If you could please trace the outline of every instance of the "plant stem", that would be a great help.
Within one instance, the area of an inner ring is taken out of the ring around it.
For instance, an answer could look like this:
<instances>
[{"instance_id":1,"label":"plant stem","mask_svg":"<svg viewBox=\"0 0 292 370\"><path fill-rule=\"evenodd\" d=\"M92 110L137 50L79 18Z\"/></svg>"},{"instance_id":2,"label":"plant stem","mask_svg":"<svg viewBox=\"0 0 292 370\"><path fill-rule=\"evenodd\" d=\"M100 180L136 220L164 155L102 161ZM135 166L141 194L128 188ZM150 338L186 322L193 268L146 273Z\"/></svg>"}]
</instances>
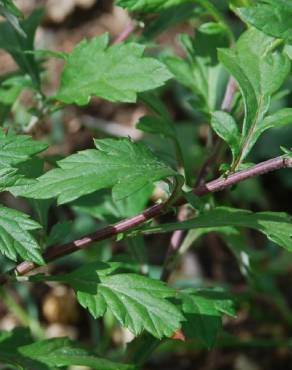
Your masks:
<instances>
[{"instance_id":1,"label":"plant stem","mask_svg":"<svg viewBox=\"0 0 292 370\"><path fill-rule=\"evenodd\" d=\"M126 26L124 30L114 39L113 44L117 44L122 42L126 40L133 31L135 30L136 24L135 22L131 20Z\"/></svg>"},{"instance_id":2,"label":"plant stem","mask_svg":"<svg viewBox=\"0 0 292 370\"><path fill-rule=\"evenodd\" d=\"M235 184L243 181L250 178L262 175L269 172L277 170L283 168L292 168L292 158L284 156L280 156L275 158L262 162L247 169L230 174L228 177L221 177L208 183L199 186L193 189L193 193L198 196L202 196L206 194L223 190L228 187Z\"/></svg>"},{"instance_id":3,"label":"plant stem","mask_svg":"<svg viewBox=\"0 0 292 370\"><path fill-rule=\"evenodd\" d=\"M161 275L161 280L166 281L169 279L170 275L176 264L178 259L178 255L181 247L184 242L185 230L177 230L173 232L170 243L166 256L163 269ZM206 176L208 175L217 158L218 158L222 147L222 143L218 137L214 138L216 140L213 151L203 164L199 171L195 184L195 188L204 185ZM231 111L233 98L237 88L236 81L231 77L230 77L227 84L223 100L221 106L221 110L226 111ZM178 220L182 221L186 219L187 213L185 207L181 207L178 213Z\"/></svg>"},{"instance_id":4,"label":"plant stem","mask_svg":"<svg viewBox=\"0 0 292 370\"><path fill-rule=\"evenodd\" d=\"M196 187L204 183L205 178L209 174L211 166L213 165L216 160L221 149L221 145L222 143L218 137L216 137L213 150L210 156L206 160L203 164L198 172L198 175L195 183L195 187ZM233 77L230 77L228 81L223 99L221 106L221 111L231 112L233 98L237 88L237 84Z\"/></svg>"},{"instance_id":5,"label":"plant stem","mask_svg":"<svg viewBox=\"0 0 292 370\"><path fill-rule=\"evenodd\" d=\"M45 252L43 256L46 263L51 262L59 258L70 254L76 251L87 248L94 242L108 239L142 224L146 221L170 211L169 202L166 202L149 207L139 214L121 221L115 224L107 226L98 230L97 231L82 238L65 244L49 247ZM266 173L284 168L292 168L292 158L284 155L258 164L252 167L232 174L226 178L219 178L210 182L193 189L194 194L198 196L202 196L206 194L224 190L228 187L249 178L261 175ZM9 274L0 275L0 285L7 283L14 275L24 275L39 267L35 263L28 261L24 261L16 266ZM178 199L173 206L180 206L184 204L184 199Z\"/></svg>"}]
</instances>

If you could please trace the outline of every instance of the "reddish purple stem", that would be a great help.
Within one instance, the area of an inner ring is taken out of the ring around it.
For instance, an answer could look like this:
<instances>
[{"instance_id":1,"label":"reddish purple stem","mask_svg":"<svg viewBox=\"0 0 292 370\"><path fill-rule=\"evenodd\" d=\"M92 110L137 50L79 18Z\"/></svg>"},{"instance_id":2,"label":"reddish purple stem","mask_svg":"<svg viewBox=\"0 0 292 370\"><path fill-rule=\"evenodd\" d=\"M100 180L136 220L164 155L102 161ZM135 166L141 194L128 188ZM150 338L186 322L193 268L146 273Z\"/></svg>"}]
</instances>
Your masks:
<instances>
[{"instance_id":1,"label":"reddish purple stem","mask_svg":"<svg viewBox=\"0 0 292 370\"><path fill-rule=\"evenodd\" d=\"M157 216L169 211L169 207L166 207L166 203L161 203L148 208L136 216L128 218L117 223L103 228L78 240L61 245L49 247L44 254L44 259L47 263L74 252L88 247L94 242L103 240L115 236L120 233L127 231ZM246 179L264 174L268 172L278 170L278 169L292 167L292 158L281 156L258 164L252 167L232 174L226 178L221 178L217 179L193 189L193 191L196 195L201 196L213 192L220 191L232 185L240 182ZM18 275L24 275L30 272L39 266L32 262L25 261L16 266L16 268L11 272ZM0 286L9 281L9 274L0 276ZM179 206L183 204L183 200L181 198L175 205Z\"/></svg>"},{"instance_id":2,"label":"reddish purple stem","mask_svg":"<svg viewBox=\"0 0 292 370\"><path fill-rule=\"evenodd\" d=\"M136 26L134 22L132 21L130 21L126 26L124 30L119 34L113 42L113 44L117 44L122 42L126 40L133 31L134 31Z\"/></svg>"}]
</instances>

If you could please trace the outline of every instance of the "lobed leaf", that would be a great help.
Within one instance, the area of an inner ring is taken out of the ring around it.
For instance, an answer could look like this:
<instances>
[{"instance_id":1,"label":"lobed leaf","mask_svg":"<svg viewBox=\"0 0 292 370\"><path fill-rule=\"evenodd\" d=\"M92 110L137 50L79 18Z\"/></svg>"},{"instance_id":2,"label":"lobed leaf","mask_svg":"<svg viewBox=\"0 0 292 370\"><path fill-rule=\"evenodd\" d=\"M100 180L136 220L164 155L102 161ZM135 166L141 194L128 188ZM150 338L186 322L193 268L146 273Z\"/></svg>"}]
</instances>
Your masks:
<instances>
[{"instance_id":1,"label":"lobed leaf","mask_svg":"<svg viewBox=\"0 0 292 370\"><path fill-rule=\"evenodd\" d=\"M124 138L119 140L113 139L95 140L95 144L98 149L86 150L70 156L58 162L59 168L50 171L38 178L35 184L30 186L22 195L29 198L42 199L48 199L54 197L58 197L58 203L61 204L74 200L84 195L92 193L100 189L112 188L113 199L117 200L125 198L136 192L144 187L169 176L176 176L175 172L163 162L158 159L143 143L135 143L128 139Z\"/></svg>"},{"instance_id":2,"label":"lobed leaf","mask_svg":"<svg viewBox=\"0 0 292 370\"><path fill-rule=\"evenodd\" d=\"M27 331L16 329L8 333L4 331L0 332L0 361L8 365L12 365L22 370L52 370L72 365L86 366L96 370L134 370L135 366L124 364L115 363L105 359L97 357L96 355L78 346L78 344L66 338L56 338L43 340L35 342L27 335Z\"/></svg>"},{"instance_id":3,"label":"lobed leaf","mask_svg":"<svg viewBox=\"0 0 292 370\"><path fill-rule=\"evenodd\" d=\"M119 267L119 263L106 264L100 262L96 262L82 267L66 275L54 276L48 279L53 280L62 281L72 286L76 292L79 303L84 307L96 318L101 317L109 309L120 323L123 326L127 328L137 336L144 330L147 331L157 338L170 337L174 331L180 328L183 317L179 310L167 298L175 297L176 291L160 281L151 279L147 277L129 273L113 273Z\"/></svg>"},{"instance_id":4,"label":"lobed leaf","mask_svg":"<svg viewBox=\"0 0 292 370\"><path fill-rule=\"evenodd\" d=\"M225 291L217 289L185 289L179 293L179 296L182 301L182 309L185 316L186 320L183 324L183 331L188 339L200 339L209 349L213 346L222 327L222 315L226 314L230 316L235 316L235 312L233 302L229 295Z\"/></svg>"},{"instance_id":5,"label":"lobed leaf","mask_svg":"<svg viewBox=\"0 0 292 370\"><path fill-rule=\"evenodd\" d=\"M47 148L47 144L40 141L36 141L32 139L29 135L16 135L9 132L6 134L0 129L0 166L3 167L15 166L16 165L26 161L30 157L43 151Z\"/></svg>"},{"instance_id":6,"label":"lobed leaf","mask_svg":"<svg viewBox=\"0 0 292 370\"><path fill-rule=\"evenodd\" d=\"M34 237L29 232L40 228L40 225L36 222L29 218L29 216L21 212L0 205L0 252L10 259L16 261L18 256L25 260L33 261L38 264L43 264L43 260L41 254L41 249Z\"/></svg>"},{"instance_id":7,"label":"lobed leaf","mask_svg":"<svg viewBox=\"0 0 292 370\"><path fill-rule=\"evenodd\" d=\"M262 212L254 213L250 211L225 207L217 207L210 211L202 213L196 218L178 223L160 225L156 227L150 227L144 228L145 232L167 232L177 230L186 230L196 228L204 228L228 226L241 227L245 227L257 230L266 235L269 239L287 250L292 251L292 221L291 216L285 213L275 212Z\"/></svg>"},{"instance_id":8,"label":"lobed leaf","mask_svg":"<svg viewBox=\"0 0 292 370\"><path fill-rule=\"evenodd\" d=\"M89 40L83 40L76 46L67 58L61 77L61 83L56 98L65 103L75 103L79 105L87 105L93 95L99 97L112 101L129 102L135 102L137 98L137 94L141 92L151 90L161 86L173 76L162 63L155 59L143 56L144 50L144 46L133 43L122 43L108 47L109 38L107 33L103 35Z\"/></svg>"}]
</instances>

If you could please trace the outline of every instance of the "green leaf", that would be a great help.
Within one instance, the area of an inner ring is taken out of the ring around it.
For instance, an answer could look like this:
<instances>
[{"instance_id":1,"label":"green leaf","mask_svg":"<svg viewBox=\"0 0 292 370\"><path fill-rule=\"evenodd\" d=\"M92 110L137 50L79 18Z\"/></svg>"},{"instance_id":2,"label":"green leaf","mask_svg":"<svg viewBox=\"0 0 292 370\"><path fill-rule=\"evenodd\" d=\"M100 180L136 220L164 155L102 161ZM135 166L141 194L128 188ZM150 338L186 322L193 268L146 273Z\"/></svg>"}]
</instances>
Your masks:
<instances>
[{"instance_id":1,"label":"green leaf","mask_svg":"<svg viewBox=\"0 0 292 370\"><path fill-rule=\"evenodd\" d=\"M7 115L10 111L12 107L20 93L24 88L31 88L32 86L29 76L17 75L12 75L5 78L1 81L0 86L0 124L3 123Z\"/></svg>"},{"instance_id":2,"label":"green leaf","mask_svg":"<svg viewBox=\"0 0 292 370\"><path fill-rule=\"evenodd\" d=\"M145 104L152 112L166 119L167 120L171 120L171 117L169 113L168 109L157 92L158 91L151 91L149 92L145 92L140 94L139 96L139 100Z\"/></svg>"},{"instance_id":3,"label":"green leaf","mask_svg":"<svg viewBox=\"0 0 292 370\"><path fill-rule=\"evenodd\" d=\"M234 6L237 7L244 7L251 6L253 4L253 0L229 0L229 3Z\"/></svg>"},{"instance_id":4,"label":"green leaf","mask_svg":"<svg viewBox=\"0 0 292 370\"><path fill-rule=\"evenodd\" d=\"M25 183L27 184L27 180L22 173L19 172L19 169L7 166L3 167L0 164L0 192L7 191L12 192L10 193L14 194L14 189L18 189L19 186L23 186L24 182Z\"/></svg>"},{"instance_id":5,"label":"green leaf","mask_svg":"<svg viewBox=\"0 0 292 370\"><path fill-rule=\"evenodd\" d=\"M40 176L43 171L43 166L44 162L41 158L35 157L30 158L27 160L23 157L25 161L20 163L15 163L13 167L6 163L0 163L0 192L4 191L8 191L14 195L14 196L18 196L18 193L22 191L28 187L34 182L33 178ZM16 161L23 159L19 157ZM13 138L13 136L10 137Z\"/></svg>"},{"instance_id":6,"label":"green leaf","mask_svg":"<svg viewBox=\"0 0 292 370\"><path fill-rule=\"evenodd\" d=\"M243 34L238 41L234 50L230 49L219 49L218 53L219 59L224 66L237 81L243 97L245 110L245 116L242 128L241 151L236 163L237 167L247 155L251 149L254 142L253 136L255 131L262 121L270 106L271 96L280 88L287 76L290 70L290 62L286 54L274 50L274 39L255 29L250 29Z\"/></svg>"},{"instance_id":7,"label":"green leaf","mask_svg":"<svg viewBox=\"0 0 292 370\"><path fill-rule=\"evenodd\" d=\"M208 115L218 107L221 96L222 84L226 77L222 66L218 64L216 49L219 47L224 47L228 45L228 40L225 31L222 27L218 26L215 32L211 33L202 27L197 30L195 38L192 38L188 35L184 34L180 35L180 42L187 55L187 60L176 56L167 56L162 59L169 69L174 75L178 82L192 91L196 100L194 103L195 109L199 110Z\"/></svg>"},{"instance_id":8,"label":"green leaf","mask_svg":"<svg viewBox=\"0 0 292 370\"><path fill-rule=\"evenodd\" d=\"M76 343L66 338L55 338L34 342L28 337L26 332L17 329L11 332L0 332L0 359L2 363L9 364L17 367L17 369L28 370L51 370L72 365L86 366L96 370L134 370L135 366L124 364L115 363L98 357L92 353L82 348ZM23 336L26 338L24 341Z\"/></svg>"},{"instance_id":9,"label":"green leaf","mask_svg":"<svg viewBox=\"0 0 292 370\"><path fill-rule=\"evenodd\" d=\"M184 169L185 173L185 178L186 183L191 183L190 176L185 163L185 159L183 154L183 150L176 131L174 123L169 116L164 114L160 116L145 116L140 119L136 126L139 130L153 134L158 134L162 135L167 138L171 139L174 145L175 153L178 166Z\"/></svg>"},{"instance_id":10,"label":"green leaf","mask_svg":"<svg viewBox=\"0 0 292 370\"><path fill-rule=\"evenodd\" d=\"M262 212L254 213L250 211L225 207L218 207L210 211L200 214L199 217L178 223L160 225L156 227L148 227L143 229L149 233L158 232L168 232L176 230L186 230L196 228L203 228L228 226L245 227L257 230L264 234L272 241L282 247L292 252L292 221L291 216L285 213L273 212Z\"/></svg>"},{"instance_id":11,"label":"green leaf","mask_svg":"<svg viewBox=\"0 0 292 370\"><path fill-rule=\"evenodd\" d=\"M0 0L0 5L7 9L10 13L19 18L23 18L23 14L22 13L15 5L12 0Z\"/></svg>"},{"instance_id":12,"label":"green leaf","mask_svg":"<svg viewBox=\"0 0 292 370\"><path fill-rule=\"evenodd\" d=\"M22 13L14 4L12 0L0 0L0 15L3 15L11 25L22 37L26 37L26 34L20 24L19 19L23 19L23 15Z\"/></svg>"},{"instance_id":13,"label":"green leaf","mask_svg":"<svg viewBox=\"0 0 292 370\"><path fill-rule=\"evenodd\" d=\"M19 177L17 174L17 169L9 167L4 167L6 168L0 168L0 192L4 191L7 188L14 185L17 180Z\"/></svg>"},{"instance_id":14,"label":"green leaf","mask_svg":"<svg viewBox=\"0 0 292 370\"><path fill-rule=\"evenodd\" d=\"M24 213L0 205L0 252L10 259L16 261L18 254L22 259L32 261L38 264L43 264L40 247L36 241L30 233L31 230L35 230L40 228L40 225L31 219Z\"/></svg>"},{"instance_id":15,"label":"green leaf","mask_svg":"<svg viewBox=\"0 0 292 370\"><path fill-rule=\"evenodd\" d=\"M29 135L16 135L9 132L6 134L0 129L0 166L5 167L14 166L27 160L32 156L41 152L47 148L47 144L40 141L36 141L32 139Z\"/></svg>"},{"instance_id":16,"label":"green leaf","mask_svg":"<svg viewBox=\"0 0 292 370\"><path fill-rule=\"evenodd\" d=\"M84 40L76 46L68 57L61 75L61 83L56 98L65 103L75 103L81 105L88 104L92 96L97 96L111 101L130 102L135 102L137 97L137 93L154 89L161 86L173 76L170 73L164 65L156 59L143 56L144 50L144 46L133 43L122 43L108 47L108 34L103 35L89 40Z\"/></svg>"},{"instance_id":17,"label":"green leaf","mask_svg":"<svg viewBox=\"0 0 292 370\"><path fill-rule=\"evenodd\" d=\"M240 16L244 21L252 25L267 34L275 37L283 39L287 42L291 44L292 42L292 26L291 22L292 14L292 5L290 0L259 0L254 2L254 6L249 7L245 7L237 9Z\"/></svg>"},{"instance_id":18,"label":"green leaf","mask_svg":"<svg viewBox=\"0 0 292 370\"><path fill-rule=\"evenodd\" d=\"M0 348L10 348L14 346L21 346L29 344L33 342L33 340L32 336L30 332L27 328L19 327L17 327L12 330L8 331L0 330L0 341L1 345Z\"/></svg>"},{"instance_id":19,"label":"green leaf","mask_svg":"<svg viewBox=\"0 0 292 370\"><path fill-rule=\"evenodd\" d=\"M163 117L153 116L143 116L139 121L136 126L139 129L146 132L154 134L161 134L165 136L176 140L176 132L174 126L172 122L167 120Z\"/></svg>"},{"instance_id":20,"label":"green leaf","mask_svg":"<svg viewBox=\"0 0 292 370\"><path fill-rule=\"evenodd\" d=\"M290 148L290 150L286 148L282 147L281 146L282 151L287 155L290 157L292 157L292 151Z\"/></svg>"},{"instance_id":21,"label":"green leaf","mask_svg":"<svg viewBox=\"0 0 292 370\"><path fill-rule=\"evenodd\" d=\"M118 6L120 6L129 10L129 11L136 12L141 12L145 13L150 12L156 12L167 9L168 8L179 5L185 2L187 2L190 0L117 0L116 2Z\"/></svg>"},{"instance_id":22,"label":"green leaf","mask_svg":"<svg viewBox=\"0 0 292 370\"><path fill-rule=\"evenodd\" d=\"M41 18L42 14L42 10L35 10L30 16L30 17L23 21L21 25L27 36L25 37L19 34L9 23L5 22L0 22L0 47L6 50L14 59L24 74L29 74L35 87L35 88L39 88L40 83L39 70L38 64L36 62L33 55L25 52L34 50L34 38L36 30Z\"/></svg>"},{"instance_id":23,"label":"green leaf","mask_svg":"<svg viewBox=\"0 0 292 370\"><path fill-rule=\"evenodd\" d=\"M155 157L153 153L142 143L135 143L128 139L124 138L119 140L113 139L95 140L95 144L98 150L86 150L70 156L58 162L59 168L50 171L38 178L36 184L31 186L23 195L30 198L41 199L47 199L57 196L59 204L65 203L71 201L100 189L113 188L112 193L115 200L123 199L154 182L167 177L177 175L172 169Z\"/></svg>"},{"instance_id":24,"label":"green leaf","mask_svg":"<svg viewBox=\"0 0 292 370\"><path fill-rule=\"evenodd\" d=\"M192 3L183 3L183 4L167 9L163 11L149 24L147 24L142 34L143 39L147 40L152 39L166 30L172 27L177 24L193 18L197 18L203 13L205 13L205 9L197 6L199 5Z\"/></svg>"},{"instance_id":25,"label":"green leaf","mask_svg":"<svg viewBox=\"0 0 292 370\"><path fill-rule=\"evenodd\" d=\"M223 139L229 146L232 152L233 160L235 159L239 151L240 145L240 134L236 123L234 119L231 115L226 112L221 111L217 111L212 114L211 125L212 127L219 137Z\"/></svg>"},{"instance_id":26,"label":"green leaf","mask_svg":"<svg viewBox=\"0 0 292 370\"><path fill-rule=\"evenodd\" d=\"M84 196L73 202L72 206L74 210L86 213L98 219L111 223L113 223L120 219L133 216L145 209L153 190L153 186L149 185L144 187L128 197L121 200L114 200L108 190L100 190L91 194Z\"/></svg>"},{"instance_id":27,"label":"green leaf","mask_svg":"<svg viewBox=\"0 0 292 370\"><path fill-rule=\"evenodd\" d=\"M35 56L43 59L54 58L64 60L66 61L68 57L68 54L65 52L56 51L45 49L35 49L37 50L27 51L28 54L36 55Z\"/></svg>"},{"instance_id":28,"label":"green leaf","mask_svg":"<svg viewBox=\"0 0 292 370\"><path fill-rule=\"evenodd\" d=\"M15 165L18 171L17 174L16 182L6 189L8 191L16 197L25 192L29 187L35 183L35 178L40 176L45 172L43 171L44 165L44 159L34 156L25 161ZM33 207L38 203L46 203L43 201L36 201L30 200L30 202ZM36 213L39 213L40 209L39 211Z\"/></svg>"},{"instance_id":29,"label":"green leaf","mask_svg":"<svg viewBox=\"0 0 292 370\"><path fill-rule=\"evenodd\" d=\"M70 239L70 235L72 228L72 222L70 221L63 221L65 222L60 222L54 225L51 230L47 239L46 243L47 247L58 243L64 243L68 240L68 236Z\"/></svg>"},{"instance_id":30,"label":"green leaf","mask_svg":"<svg viewBox=\"0 0 292 370\"><path fill-rule=\"evenodd\" d=\"M271 128L277 128L292 123L292 108L284 108L270 115L265 117L263 121L259 124L254 133L253 141L252 139L251 141L251 145L253 145L261 134L265 131Z\"/></svg>"},{"instance_id":31,"label":"green leaf","mask_svg":"<svg viewBox=\"0 0 292 370\"><path fill-rule=\"evenodd\" d=\"M184 318L178 309L167 298L176 297L176 291L160 281L151 279L147 277L129 273L121 273L111 274L119 267L119 263L106 264L101 262L96 262L82 267L66 275L52 276L47 279L61 281L71 285L76 292L78 300L83 307L87 308L92 315L96 318L101 317L109 309L120 323L120 324L128 329L137 336L144 330L147 331L157 338L169 337L181 326L181 322Z\"/></svg>"},{"instance_id":32,"label":"green leaf","mask_svg":"<svg viewBox=\"0 0 292 370\"><path fill-rule=\"evenodd\" d=\"M233 302L225 291L217 289L207 289L201 290L187 289L180 292L179 296L182 300L182 309L187 321L183 323L183 331L188 339L200 339L209 349L213 346L222 327L222 314L226 314L230 316L235 316L235 312Z\"/></svg>"}]
</instances>

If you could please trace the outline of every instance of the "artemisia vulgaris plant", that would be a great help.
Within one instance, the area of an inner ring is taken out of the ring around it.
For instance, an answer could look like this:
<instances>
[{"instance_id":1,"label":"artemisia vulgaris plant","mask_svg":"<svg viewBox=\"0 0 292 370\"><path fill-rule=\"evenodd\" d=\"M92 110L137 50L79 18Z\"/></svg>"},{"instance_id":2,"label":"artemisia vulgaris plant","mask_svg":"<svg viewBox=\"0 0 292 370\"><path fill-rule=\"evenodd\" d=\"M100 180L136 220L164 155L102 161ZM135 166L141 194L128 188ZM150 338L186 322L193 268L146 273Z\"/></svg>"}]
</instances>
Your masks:
<instances>
[{"instance_id":1,"label":"artemisia vulgaris plant","mask_svg":"<svg viewBox=\"0 0 292 370\"><path fill-rule=\"evenodd\" d=\"M236 0L230 1L194 0L118 0L115 5L128 11L132 20L123 33L114 41L107 33L81 40L69 53L35 48L34 41L37 28L42 18L42 9L37 9L26 18L11 0L0 0L0 47L14 59L18 70L0 77L0 189L3 195L0 207L1 301L20 318L24 327L0 332L0 360L5 368L28 369L57 369L75 365L104 370L117 369L139 369L162 344L181 340L181 346L195 344L209 348L221 341L222 315L236 317L237 309L245 298L237 295L232 286L218 282L177 279L178 267L187 252L203 238L213 235L230 249L251 292L260 289L254 268L253 236L261 234L260 244L288 254L292 249L292 223L289 214L278 212L255 212L247 208L237 208L233 195L234 189L246 180L292 166L291 150L284 142L271 150L279 155L255 164L253 149L265 131L292 123L292 110L285 99L291 92L292 20L292 5L290 0ZM88 105L93 97L119 104L141 104L148 113L140 119L136 126L145 140L136 140L130 137L93 137L91 147L65 157L49 155L50 140L34 135L35 129L70 105L81 107ZM25 309L14 297L22 285L31 293L37 284L61 284L71 287L84 312L88 312L105 337L116 326L132 332L132 342L112 354L108 340L86 348L68 338L47 338L39 322L25 304ZM58 89L48 96L43 88L47 72L43 62L51 57L63 60ZM170 240L163 264L154 268L147 257L155 234L161 241ZM157 36L183 21L192 32L175 35L176 49L157 42ZM15 123L15 105L22 90L31 91L33 106L26 107L26 121ZM79 236L72 226L80 214L91 221L90 233ZM165 96L166 91L173 96L172 101L185 121L180 123ZM54 268L65 255L70 263L66 269ZM114 253L111 245L118 242L124 246L122 255ZM27 213L10 207L20 201ZM200 127L204 127L208 139L201 141ZM8 195L15 202L5 203Z\"/></svg>"}]
</instances>

